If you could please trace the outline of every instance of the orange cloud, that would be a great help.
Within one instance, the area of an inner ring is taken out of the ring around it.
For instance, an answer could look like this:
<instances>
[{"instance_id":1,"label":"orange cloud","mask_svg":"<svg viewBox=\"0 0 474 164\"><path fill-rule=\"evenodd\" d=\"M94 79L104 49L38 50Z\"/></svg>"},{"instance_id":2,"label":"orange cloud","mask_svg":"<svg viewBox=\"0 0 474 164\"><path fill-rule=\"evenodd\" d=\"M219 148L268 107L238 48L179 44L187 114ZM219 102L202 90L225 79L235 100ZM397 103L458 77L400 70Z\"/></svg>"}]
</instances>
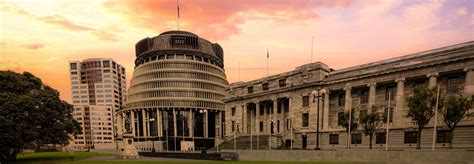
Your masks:
<instances>
[{"instance_id":1,"label":"orange cloud","mask_svg":"<svg viewBox=\"0 0 474 164\"><path fill-rule=\"evenodd\" d=\"M34 20L47 24L50 24L61 28L66 30L73 31L82 31L89 32L96 37L101 40L116 41L116 36L115 34L104 31L97 29L85 26L76 24L73 22L65 18L60 15L44 16L43 17L34 15L25 10L15 6L1 2L0 3L0 8L4 11L10 12L10 13L28 18Z\"/></svg>"},{"instance_id":2,"label":"orange cloud","mask_svg":"<svg viewBox=\"0 0 474 164\"><path fill-rule=\"evenodd\" d=\"M250 1L240 0L228 0L224 3L219 0L193 0L191 1L182 1L180 4L180 21L182 29L192 28L193 32L211 39L224 39L240 32L238 25L245 23L249 19L260 19L278 23L283 23L291 21L304 21L314 19L318 17L314 9L321 8L347 7L351 4L346 0L335 0L331 1L321 0L294 0L290 1L284 0ZM130 24L147 29L154 29L153 32L160 32L176 27L177 11L176 1L150 1L140 0L112 1L104 2L104 7L111 11L119 14L126 18Z\"/></svg>"},{"instance_id":3,"label":"orange cloud","mask_svg":"<svg viewBox=\"0 0 474 164\"><path fill-rule=\"evenodd\" d=\"M22 45L21 47L25 48L26 49L39 49L44 48L44 45L39 43L35 43L37 44L30 44Z\"/></svg>"}]
</instances>

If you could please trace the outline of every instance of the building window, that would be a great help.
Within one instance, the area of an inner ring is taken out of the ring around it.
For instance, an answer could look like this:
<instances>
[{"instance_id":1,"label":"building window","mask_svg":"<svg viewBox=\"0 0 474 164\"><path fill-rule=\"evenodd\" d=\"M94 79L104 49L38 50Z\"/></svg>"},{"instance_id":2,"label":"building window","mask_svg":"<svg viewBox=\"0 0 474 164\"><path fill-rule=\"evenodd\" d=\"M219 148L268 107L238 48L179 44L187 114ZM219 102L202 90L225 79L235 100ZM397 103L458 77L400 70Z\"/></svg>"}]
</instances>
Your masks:
<instances>
[{"instance_id":1,"label":"building window","mask_svg":"<svg viewBox=\"0 0 474 164\"><path fill-rule=\"evenodd\" d=\"M231 115L234 116L235 116L235 115L236 110L234 106L232 109L231 107Z\"/></svg>"},{"instance_id":2,"label":"building window","mask_svg":"<svg viewBox=\"0 0 474 164\"><path fill-rule=\"evenodd\" d=\"M329 134L329 144L338 144L339 139L339 135L337 134Z\"/></svg>"},{"instance_id":3,"label":"building window","mask_svg":"<svg viewBox=\"0 0 474 164\"><path fill-rule=\"evenodd\" d=\"M339 112L338 115L338 125L341 126L342 126L344 118L344 112Z\"/></svg>"},{"instance_id":4,"label":"building window","mask_svg":"<svg viewBox=\"0 0 474 164\"><path fill-rule=\"evenodd\" d=\"M276 124L277 130L278 134L280 131L280 120L277 120L277 126Z\"/></svg>"},{"instance_id":5,"label":"building window","mask_svg":"<svg viewBox=\"0 0 474 164\"><path fill-rule=\"evenodd\" d=\"M338 106L344 106L345 104L345 94L342 94L342 93L338 95Z\"/></svg>"},{"instance_id":6,"label":"building window","mask_svg":"<svg viewBox=\"0 0 474 164\"><path fill-rule=\"evenodd\" d=\"M264 91L267 90L269 90L269 84L268 83L264 83L263 85L262 83L262 87Z\"/></svg>"},{"instance_id":7,"label":"building window","mask_svg":"<svg viewBox=\"0 0 474 164\"><path fill-rule=\"evenodd\" d=\"M309 113L303 113L302 116L302 127L308 127L309 123Z\"/></svg>"},{"instance_id":8,"label":"building window","mask_svg":"<svg viewBox=\"0 0 474 164\"><path fill-rule=\"evenodd\" d=\"M253 86L251 86L247 88L248 90L249 95L250 94L253 93Z\"/></svg>"},{"instance_id":9,"label":"building window","mask_svg":"<svg viewBox=\"0 0 474 164\"><path fill-rule=\"evenodd\" d=\"M279 87L286 87L286 79L280 79L279 82Z\"/></svg>"},{"instance_id":10,"label":"building window","mask_svg":"<svg viewBox=\"0 0 474 164\"><path fill-rule=\"evenodd\" d=\"M359 120L365 117L366 115L367 117L367 110L363 109L365 110L360 110L359 115Z\"/></svg>"},{"instance_id":11,"label":"building window","mask_svg":"<svg viewBox=\"0 0 474 164\"><path fill-rule=\"evenodd\" d=\"M263 121L260 121L259 124L259 131L262 132L263 132Z\"/></svg>"},{"instance_id":12,"label":"building window","mask_svg":"<svg viewBox=\"0 0 474 164\"><path fill-rule=\"evenodd\" d=\"M384 109L384 113L383 117L384 119L384 123L387 123L387 119L388 109L386 106ZM390 107L390 114L389 112L390 118L389 117L391 123L392 121L393 123L393 107Z\"/></svg>"},{"instance_id":13,"label":"building window","mask_svg":"<svg viewBox=\"0 0 474 164\"><path fill-rule=\"evenodd\" d=\"M235 121L232 121L232 129L231 127L233 133L235 130Z\"/></svg>"},{"instance_id":14,"label":"building window","mask_svg":"<svg viewBox=\"0 0 474 164\"><path fill-rule=\"evenodd\" d=\"M413 88L416 89L421 89L426 87L426 85L425 81L418 81L414 83Z\"/></svg>"},{"instance_id":15,"label":"building window","mask_svg":"<svg viewBox=\"0 0 474 164\"><path fill-rule=\"evenodd\" d=\"M352 133L351 136L351 144L362 144L362 133Z\"/></svg>"},{"instance_id":16,"label":"building window","mask_svg":"<svg viewBox=\"0 0 474 164\"><path fill-rule=\"evenodd\" d=\"M103 61L103 67L106 68L110 67L110 61Z\"/></svg>"},{"instance_id":17,"label":"building window","mask_svg":"<svg viewBox=\"0 0 474 164\"><path fill-rule=\"evenodd\" d=\"M417 132L415 131L411 131L409 132L405 132L404 137L404 142L405 144L409 144L416 143L417 141Z\"/></svg>"},{"instance_id":18,"label":"building window","mask_svg":"<svg viewBox=\"0 0 474 164\"><path fill-rule=\"evenodd\" d=\"M308 107L309 105L309 96L303 96L302 99L302 106L304 107Z\"/></svg>"},{"instance_id":19,"label":"building window","mask_svg":"<svg viewBox=\"0 0 474 164\"><path fill-rule=\"evenodd\" d=\"M70 63L70 69L73 70L77 70L77 63Z\"/></svg>"},{"instance_id":20,"label":"building window","mask_svg":"<svg viewBox=\"0 0 474 164\"><path fill-rule=\"evenodd\" d=\"M360 93L360 102L361 104L365 104L368 103L369 95L369 90L362 90Z\"/></svg>"},{"instance_id":21,"label":"building window","mask_svg":"<svg viewBox=\"0 0 474 164\"><path fill-rule=\"evenodd\" d=\"M376 144L385 144L386 142L386 133L376 133Z\"/></svg>"},{"instance_id":22,"label":"building window","mask_svg":"<svg viewBox=\"0 0 474 164\"><path fill-rule=\"evenodd\" d=\"M457 77L450 77L447 79L447 83L446 92L449 93L458 93L459 91L459 86L460 80L459 80L460 78L456 76Z\"/></svg>"},{"instance_id":23,"label":"building window","mask_svg":"<svg viewBox=\"0 0 474 164\"><path fill-rule=\"evenodd\" d=\"M264 109L264 107L263 109L261 105L259 109L259 114L260 116L264 115L264 111L265 113Z\"/></svg>"},{"instance_id":24,"label":"building window","mask_svg":"<svg viewBox=\"0 0 474 164\"><path fill-rule=\"evenodd\" d=\"M388 86L390 87L386 87L385 97L385 101L388 101L389 99L390 96L390 100L394 100L395 95L396 97L395 91L395 87L393 86Z\"/></svg>"},{"instance_id":25,"label":"building window","mask_svg":"<svg viewBox=\"0 0 474 164\"><path fill-rule=\"evenodd\" d=\"M436 135L437 139L436 138L437 142L438 143L449 143L450 135L448 130L438 130L437 133L437 137Z\"/></svg>"}]
</instances>

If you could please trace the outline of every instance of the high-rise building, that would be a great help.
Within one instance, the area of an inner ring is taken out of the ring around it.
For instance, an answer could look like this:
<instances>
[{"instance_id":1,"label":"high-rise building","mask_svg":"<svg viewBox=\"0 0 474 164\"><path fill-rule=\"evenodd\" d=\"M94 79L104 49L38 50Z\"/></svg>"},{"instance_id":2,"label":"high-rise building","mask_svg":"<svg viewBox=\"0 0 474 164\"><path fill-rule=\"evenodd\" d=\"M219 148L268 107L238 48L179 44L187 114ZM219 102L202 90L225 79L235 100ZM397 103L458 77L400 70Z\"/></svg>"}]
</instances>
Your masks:
<instances>
[{"instance_id":1,"label":"high-rise building","mask_svg":"<svg viewBox=\"0 0 474 164\"><path fill-rule=\"evenodd\" d=\"M81 61L70 61L69 64L72 92L72 103L74 107L73 116L81 125L83 132L75 136L75 146L79 148L96 147L109 147L114 146L114 138L118 133L117 129L122 128L116 123L115 112L121 109L125 99L126 87L126 79L125 68L112 59L108 58L94 58Z\"/></svg>"},{"instance_id":2,"label":"high-rise building","mask_svg":"<svg viewBox=\"0 0 474 164\"><path fill-rule=\"evenodd\" d=\"M166 150L188 150L196 148L209 148L214 146L214 139L225 132L222 128L224 104L222 100L225 93L224 89L228 84L224 70L223 49L216 43L212 43L192 33L183 31L169 31L152 38L144 38L136 44L136 53L135 68L125 107L118 114L123 123L124 131L133 135L135 145L139 151Z\"/></svg>"}]
</instances>

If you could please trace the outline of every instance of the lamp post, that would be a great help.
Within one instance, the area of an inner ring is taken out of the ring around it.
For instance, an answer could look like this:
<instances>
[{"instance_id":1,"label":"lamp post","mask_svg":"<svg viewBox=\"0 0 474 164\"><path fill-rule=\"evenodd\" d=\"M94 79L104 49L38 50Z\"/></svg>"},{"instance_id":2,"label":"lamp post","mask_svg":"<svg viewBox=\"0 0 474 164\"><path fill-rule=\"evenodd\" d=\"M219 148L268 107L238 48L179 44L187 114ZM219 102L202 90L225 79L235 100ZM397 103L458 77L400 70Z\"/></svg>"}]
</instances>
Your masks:
<instances>
[{"instance_id":1,"label":"lamp post","mask_svg":"<svg viewBox=\"0 0 474 164\"><path fill-rule=\"evenodd\" d=\"M320 105L319 101L321 97L323 97L326 92L327 91L323 88L318 88L318 90L314 90L312 91L313 99L313 104L316 100L314 99L318 98L317 103L316 113L317 117L316 121L317 125L316 132L316 145L315 150L320 150L319 143L319 121L320 123L319 115ZM322 95L319 94L321 93ZM322 100L324 101L324 99ZM322 103L324 104L324 102Z\"/></svg>"},{"instance_id":2,"label":"lamp post","mask_svg":"<svg viewBox=\"0 0 474 164\"><path fill-rule=\"evenodd\" d=\"M152 139L152 152L156 152L154 143L155 139L155 135L154 134L156 133L154 133ZM149 121L152 122L152 126L153 124L152 128L153 132L155 132L155 123L154 125L155 118L150 118Z\"/></svg>"}]
</instances>

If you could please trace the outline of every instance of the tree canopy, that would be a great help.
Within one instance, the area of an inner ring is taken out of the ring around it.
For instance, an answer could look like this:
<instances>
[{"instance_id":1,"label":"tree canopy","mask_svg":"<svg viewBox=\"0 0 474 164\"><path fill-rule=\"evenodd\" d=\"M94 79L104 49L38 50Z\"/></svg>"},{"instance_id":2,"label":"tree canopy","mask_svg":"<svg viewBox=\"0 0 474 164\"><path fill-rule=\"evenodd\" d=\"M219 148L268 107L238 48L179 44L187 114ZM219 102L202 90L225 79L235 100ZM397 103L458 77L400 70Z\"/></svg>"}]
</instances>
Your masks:
<instances>
[{"instance_id":1,"label":"tree canopy","mask_svg":"<svg viewBox=\"0 0 474 164\"><path fill-rule=\"evenodd\" d=\"M24 148L35 148L45 144L67 144L71 133L77 132L80 128L79 123L73 119L71 114L72 106L59 98L59 92L52 88L43 84L41 80L27 71L21 74L10 71L0 71L0 161L11 161L16 159L16 155Z\"/></svg>"},{"instance_id":2,"label":"tree canopy","mask_svg":"<svg viewBox=\"0 0 474 164\"><path fill-rule=\"evenodd\" d=\"M453 144L452 142L454 134L453 132L458 124L460 122L465 118L474 116L474 113L470 113L469 110L473 107L474 103L474 97L473 95L470 99L460 96L452 96L447 98L447 99L444 103L444 108L439 108L440 113L443 117L443 120L446 126L448 127L449 131L449 148L452 149Z\"/></svg>"},{"instance_id":3,"label":"tree canopy","mask_svg":"<svg viewBox=\"0 0 474 164\"><path fill-rule=\"evenodd\" d=\"M382 123L382 117L381 113L379 113L376 106L372 106L372 107L369 113L365 115L363 115L360 119L363 129L364 127L365 135L368 136L369 136L369 149L372 149L372 143L373 137L375 133L380 127L380 126Z\"/></svg>"}]
</instances>

